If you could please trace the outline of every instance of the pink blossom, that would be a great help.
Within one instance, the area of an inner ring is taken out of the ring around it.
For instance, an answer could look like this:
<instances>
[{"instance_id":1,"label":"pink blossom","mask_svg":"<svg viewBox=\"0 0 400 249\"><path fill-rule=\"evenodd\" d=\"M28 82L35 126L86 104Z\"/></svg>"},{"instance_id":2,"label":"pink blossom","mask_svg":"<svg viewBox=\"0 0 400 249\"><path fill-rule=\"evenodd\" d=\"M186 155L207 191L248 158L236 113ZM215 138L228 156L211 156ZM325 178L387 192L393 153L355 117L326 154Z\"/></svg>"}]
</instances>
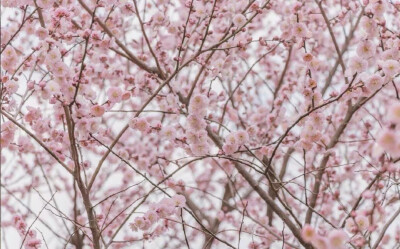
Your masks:
<instances>
[{"instance_id":1,"label":"pink blossom","mask_svg":"<svg viewBox=\"0 0 400 249\"><path fill-rule=\"evenodd\" d=\"M165 18L163 13L159 12L157 12L157 13L153 15L152 19L156 26L157 25L162 25L164 21L164 17Z\"/></svg>"},{"instance_id":2,"label":"pink blossom","mask_svg":"<svg viewBox=\"0 0 400 249\"><path fill-rule=\"evenodd\" d=\"M130 125L131 128L136 129L142 132L146 132L148 131L150 127L149 123L148 123L146 118L142 117L138 118L135 118L131 120Z\"/></svg>"},{"instance_id":3,"label":"pink blossom","mask_svg":"<svg viewBox=\"0 0 400 249\"><path fill-rule=\"evenodd\" d=\"M225 154L230 155L232 155L236 150L237 152L238 146L236 144L230 145L232 144L224 144L222 148L225 153Z\"/></svg>"},{"instance_id":4,"label":"pink blossom","mask_svg":"<svg viewBox=\"0 0 400 249\"><path fill-rule=\"evenodd\" d=\"M363 236L360 235L356 235L358 236L355 236L353 240L352 240L354 245L359 248L361 248L365 246L367 242L366 241Z\"/></svg>"},{"instance_id":5,"label":"pink blossom","mask_svg":"<svg viewBox=\"0 0 400 249\"><path fill-rule=\"evenodd\" d=\"M176 136L176 130L174 127L170 126L167 126L162 128L162 134L165 138L169 140L173 140Z\"/></svg>"},{"instance_id":6,"label":"pink blossom","mask_svg":"<svg viewBox=\"0 0 400 249\"><path fill-rule=\"evenodd\" d=\"M189 115L186 120L187 125L189 130L198 131L206 128L206 123L204 119L199 116L195 115Z\"/></svg>"},{"instance_id":7,"label":"pink blossom","mask_svg":"<svg viewBox=\"0 0 400 249\"><path fill-rule=\"evenodd\" d=\"M174 201L168 198L169 199L163 199L158 205L157 210L158 216L162 218L166 218L168 216L173 214L174 210Z\"/></svg>"},{"instance_id":8,"label":"pink blossom","mask_svg":"<svg viewBox=\"0 0 400 249\"><path fill-rule=\"evenodd\" d=\"M54 5L54 0L37 0L37 5L42 8L45 9L43 8L48 8L52 7L53 3Z\"/></svg>"},{"instance_id":9,"label":"pink blossom","mask_svg":"<svg viewBox=\"0 0 400 249\"><path fill-rule=\"evenodd\" d=\"M53 16L59 19L63 18L64 17L68 17L72 14L71 13L67 8L63 7L59 7L54 11ZM52 1L54 0L49 0Z\"/></svg>"},{"instance_id":10,"label":"pink blossom","mask_svg":"<svg viewBox=\"0 0 400 249\"><path fill-rule=\"evenodd\" d=\"M0 40L1 38L1 44L6 44L9 40L11 36L10 32L6 29L2 29L1 31L1 35Z\"/></svg>"},{"instance_id":11,"label":"pink blossom","mask_svg":"<svg viewBox=\"0 0 400 249\"><path fill-rule=\"evenodd\" d=\"M45 62L46 60L47 65L52 66L56 63L61 60L61 55L60 51L56 48L54 48L50 50L46 55Z\"/></svg>"},{"instance_id":12,"label":"pink blossom","mask_svg":"<svg viewBox=\"0 0 400 249\"><path fill-rule=\"evenodd\" d=\"M136 217L134 221L134 225L139 229L142 230L146 230L150 228L151 224L149 220L148 220L143 217Z\"/></svg>"},{"instance_id":13,"label":"pink blossom","mask_svg":"<svg viewBox=\"0 0 400 249\"><path fill-rule=\"evenodd\" d=\"M357 226L358 229L362 231L364 231L368 228L369 224L369 221L367 217L363 215L357 215L355 218L355 222Z\"/></svg>"},{"instance_id":14,"label":"pink blossom","mask_svg":"<svg viewBox=\"0 0 400 249\"><path fill-rule=\"evenodd\" d=\"M318 235L316 236L315 236L313 240L311 242L313 246L319 249L330 249L330 247L326 238Z\"/></svg>"},{"instance_id":15,"label":"pink blossom","mask_svg":"<svg viewBox=\"0 0 400 249\"><path fill-rule=\"evenodd\" d=\"M18 83L17 82L13 80L8 80L10 81L7 81L4 85L6 89L9 94L13 94L16 93L19 87Z\"/></svg>"},{"instance_id":16,"label":"pink blossom","mask_svg":"<svg viewBox=\"0 0 400 249\"><path fill-rule=\"evenodd\" d=\"M360 73L366 70L367 66L368 66L367 62L363 59L359 57L355 56L356 57L352 57L349 62L349 72L347 73L351 74L348 76L350 76L356 73Z\"/></svg>"},{"instance_id":17,"label":"pink blossom","mask_svg":"<svg viewBox=\"0 0 400 249\"><path fill-rule=\"evenodd\" d=\"M400 125L400 103L393 103L395 104L391 105L388 111L388 117L389 121Z\"/></svg>"},{"instance_id":18,"label":"pink blossom","mask_svg":"<svg viewBox=\"0 0 400 249\"><path fill-rule=\"evenodd\" d=\"M48 30L46 28L40 27L36 30L36 35L37 35L39 39L44 40L48 35Z\"/></svg>"},{"instance_id":19,"label":"pink blossom","mask_svg":"<svg viewBox=\"0 0 400 249\"><path fill-rule=\"evenodd\" d=\"M46 91L47 91L51 94L59 94L60 92L60 88L59 84L54 81L51 81L47 83L45 87Z\"/></svg>"},{"instance_id":20,"label":"pink blossom","mask_svg":"<svg viewBox=\"0 0 400 249\"><path fill-rule=\"evenodd\" d=\"M188 130L187 132L186 130L186 135L188 143L193 144L201 143L205 143L207 140L207 134L205 130L196 131L192 130Z\"/></svg>"},{"instance_id":21,"label":"pink blossom","mask_svg":"<svg viewBox=\"0 0 400 249\"><path fill-rule=\"evenodd\" d=\"M1 65L2 66L4 70L11 71L15 68L18 60L15 50L11 47L9 45L3 52L2 54Z\"/></svg>"},{"instance_id":22,"label":"pink blossom","mask_svg":"<svg viewBox=\"0 0 400 249\"><path fill-rule=\"evenodd\" d=\"M294 24L292 29L292 33L295 37L304 38L308 36L308 30L305 24L303 23L298 23Z\"/></svg>"},{"instance_id":23,"label":"pink blossom","mask_svg":"<svg viewBox=\"0 0 400 249\"><path fill-rule=\"evenodd\" d=\"M28 249L37 249L41 248L41 244L42 244L41 240L40 240L36 238L29 238L31 239L27 239L27 241L25 243L25 248Z\"/></svg>"},{"instance_id":24,"label":"pink blossom","mask_svg":"<svg viewBox=\"0 0 400 249\"><path fill-rule=\"evenodd\" d=\"M311 62L313 58L313 55L309 53L305 53L307 54L304 54L303 59L305 62Z\"/></svg>"},{"instance_id":25,"label":"pink blossom","mask_svg":"<svg viewBox=\"0 0 400 249\"><path fill-rule=\"evenodd\" d=\"M104 112L105 114L105 108L103 106L99 105L95 105L91 107L91 111L92 115L96 117L100 117L103 116Z\"/></svg>"},{"instance_id":26,"label":"pink blossom","mask_svg":"<svg viewBox=\"0 0 400 249\"><path fill-rule=\"evenodd\" d=\"M370 8L372 12L373 13L377 16L383 16L384 13L386 8L385 9L385 4L382 0L381 2L372 3L370 6L372 7Z\"/></svg>"},{"instance_id":27,"label":"pink blossom","mask_svg":"<svg viewBox=\"0 0 400 249\"><path fill-rule=\"evenodd\" d=\"M244 15L240 14L236 14L233 18L233 24L237 27L241 27L245 24L246 20L246 17Z\"/></svg>"},{"instance_id":28,"label":"pink blossom","mask_svg":"<svg viewBox=\"0 0 400 249\"><path fill-rule=\"evenodd\" d=\"M193 3L196 17L199 17L200 18L206 15L207 14L207 10L203 3L199 2L195 2Z\"/></svg>"},{"instance_id":29,"label":"pink blossom","mask_svg":"<svg viewBox=\"0 0 400 249\"><path fill-rule=\"evenodd\" d=\"M328 235L328 243L331 249L332 248L339 249L344 248L345 244L349 238L347 234L342 230L332 230Z\"/></svg>"},{"instance_id":30,"label":"pink blossom","mask_svg":"<svg viewBox=\"0 0 400 249\"><path fill-rule=\"evenodd\" d=\"M172 197L172 199L174 202L176 207L180 207L180 208L184 207L184 206L186 202L186 198L182 195L176 195Z\"/></svg>"},{"instance_id":31,"label":"pink blossom","mask_svg":"<svg viewBox=\"0 0 400 249\"><path fill-rule=\"evenodd\" d=\"M190 113L195 115L204 116L206 113L209 102L208 98L205 95L197 94L193 96L190 102L189 111Z\"/></svg>"},{"instance_id":32,"label":"pink blossom","mask_svg":"<svg viewBox=\"0 0 400 249\"><path fill-rule=\"evenodd\" d=\"M209 151L209 147L210 147L207 142L198 142L200 143L195 143L190 145L190 148L192 152L195 156L201 156L207 154Z\"/></svg>"},{"instance_id":33,"label":"pink blossom","mask_svg":"<svg viewBox=\"0 0 400 249\"><path fill-rule=\"evenodd\" d=\"M366 85L366 86L371 92L375 92L376 91L381 87L383 83L383 79L380 75L376 74L374 74L367 78Z\"/></svg>"},{"instance_id":34,"label":"pink blossom","mask_svg":"<svg viewBox=\"0 0 400 249\"><path fill-rule=\"evenodd\" d=\"M14 48L10 46L7 46L2 53L3 58L1 59L12 58L10 57L15 57L17 56Z\"/></svg>"},{"instance_id":35,"label":"pink blossom","mask_svg":"<svg viewBox=\"0 0 400 249\"><path fill-rule=\"evenodd\" d=\"M259 248L259 244L253 241L254 242L250 242L248 246L248 249L258 249Z\"/></svg>"},{"instance_id":36,"label":"pink blossom","mask_svg":"<svg viewBox=\"0 0 400 249\"><path fill-rule=\"evenodd\" d=\"M246 130L249 136L251 137L256 135L257 128L255 126L251 126L246 129Z\"/></svg>"},{"instance_id":37,"label":"pink blossom","mask_svg":"<svg viewBox=\"0 0 400 249\"><path fill-rule=\"evenodd\" d=\"M243 130L236 132L234 135L236 139L236 143L239 145L243 145L248 142L249 136L247 132Z\"/></svg>"},{"instance_id":38,"label":"pink blossom","mask_svg":"<svg viewBox=\"0 0 400 249\"><path fill-rule=\"evenodd\" d=\"M146 212L144 218L149 221L150 221L151 224L153 224L157 222L159 218L157 212L153 211L154 210L150 210Z\"/></svg>"},{"instance_id":39,"label":"pink blossom","mask_svg":"<svg viewBox=\"0 0 400 249\"><path fill-rule=\"evenodd\" d=\"M384 61L392 59L393 60L399 59L400 55L400 51L399 50L395 48L391 48L386 50L380 54L380 59Z\"/></svg>"},{"instance_id":40,"label":"pink blossom","mask_svg":"<svg viewBox=\"0 0 400 249\"><path fill-rule=\"evenodd\" d=\"M235 133L231 133L226 137L225 142L226 140L226 144L231 145L236 145L238 144L237 135L236 137Z\"/></svg>"},{"instance_id":41,"label":"pink blossom","mask_svg":"<svg viewBox=\"0 0 400 249\"><path fill-rule=\"evenodd\" d=\"M123 101L130 100L128 99L132 96L131 95L130 93L126 91L126 92L123 93L121 99L122 97L122 101Z\"/></svg>"},{"instance_id":42,"label":"pink blossom","mask_svg":"<svg viewBox=\"0 0 400 249\"><path fill-rule=\"evenodd\" d=\"M122 101L122 94L123 94L122 90L118 87L111 87L107 92L108 100L112 103L118 103Z\"/></svg>"},{"instance_id":43,"label":"pink blossom","mask_svg":"<svg viewBox=\"0 0 400 249\"><path fill-rule=\"evenodd\" d=\"M308 242L308 243L313 241L317 235L316 236L316 232L312 226L308 224L307 224L303 226L302 231L302 237L304 240L304 241Z\"/></svg>"},{"instance_id":44,"label":"pink blossom","mask_svg":"<svg viewBox=\"0 0 400 249\"><path fill-rule=\"evenodd\" d=\"M371 34L375 31L376 27L376 24L374 20L373 19L366 16L363 16L360 21L360 25L363 29L366 35L367 34Z\"/></svg>"},{"instance_id":45,"label":"pink blossom","mask_svg":"<svg viewBox=\"0 0 400 249\"><path fill-rule=\"evenodd\" d=\"M362 58L366 59L370 58L374 56L376 51L375 52L376 48L372 42L368 40L361 42L357 47L357 54Z\"/></svg>"},{"instance_id":46,"label":"pink blossom","mask_svg":"<svg viewBox=\"0 0 400 249\"><path fill-rule=\"evenodd\" d=\"M52 72L53 72L55 76L62 77L69 73L68 72L68 67L64 62L60 61L59 61L52 65Z\"/></svg>"},{"instance_id":47,"label":"pink blossom","mask_svg":"<svg viewBox=\"0 0 400 249\"><path fill-rule=\"evenodd\" d=\"M395 131L387 130L383 130L379 135L377 141L378 144L385 150L389 152L393 151L396 147L396 145L399 141L396 135L397 134L393 132Z\"/></svg>"},{"instance_id":48,"label":"pink blossom","mask_svg":"<svg viewBox=\"0 0 400 249\"><path fill-rule=\"evenodd\" d=\"M384 72L387 77L393 77L398 74L400 74L400 64L398 61L394 60L387 60L382 63L382 68Z\"/></svg>"},{"instance_id":49,"label":"pink blossom","mask_svg":"<svg viewBox=\"0 0 400 249\"><path fill-rule=\"evenodd\" d=\"M29 106L27 107L28 111L27 113L26 113L24 118L27 123L32 122L36 120L41 118L42 116L42 115L39 109Z\"/></svg>"}]
</instances>

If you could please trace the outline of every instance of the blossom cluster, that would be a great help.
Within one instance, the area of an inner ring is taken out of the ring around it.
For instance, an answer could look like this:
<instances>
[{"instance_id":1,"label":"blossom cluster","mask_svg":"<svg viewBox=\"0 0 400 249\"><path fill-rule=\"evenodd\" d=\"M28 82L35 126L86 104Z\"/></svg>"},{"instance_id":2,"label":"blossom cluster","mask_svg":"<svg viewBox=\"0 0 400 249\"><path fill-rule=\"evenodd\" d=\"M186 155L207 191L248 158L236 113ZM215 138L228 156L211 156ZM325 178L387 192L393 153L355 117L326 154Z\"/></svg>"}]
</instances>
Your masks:
<instances>
[{"instance_id":1,"label":"blossom cluster","mask_svg":"<svg viewBox=\"0 0 400 249\"><path fill-rule=\"evenodd\" d=\"M204 155L208 153L210 147L206 130L207 123L204 118L207 113L207 109L209 104L209 99L203 94L194 94L191 99L188 110L189 114L186 119L186 130L185 135L191 151L194 155L199 156Z\"/></svg>"},{"instance_id":2,"label":"blossom cluster","mask_svg":"<svg viewBox=\"0 0 400 249\"><path fill-rule=\"evenodd\" d=\"M161 219L165 219L177 213L180 209L184 207L186 200L184 196L179 194L174 196L171 198L164 198L159 202L155 204L151 205L150 209L142 216L135 218L133 223L130 224L131 229L135 231L139 230L146 231L148 230Z\"/></svg>"},{"instance_id":3,"label":"blossom cluster","mask_svg":"<svg viewBox=\"0 0 400 249\"><path fill-rule=\"evenodd\" d=\"M128 0L1 0L0 124L2 213L4 220L4 245L9 235L19 230L21 245L31 249L47 246L54 249L68 247L87 248L226 248L230 247L269 248L338 248L389 248L400 242L400 228L391 215L400 213L398 191L400 166L400 2L387 0L276 1L262 0L156 0L150 1ZM37 218L33 212L11 218L27 210L35 210L50 193L56 197ZM29 229L26 221L38 218ZM41 241L34 231L44 231Z\"/></svg>"},{"instance_id":4,"label":"blossom cluster","mask_svg":"<svg viewBox=\"0 0 400 249\"><path fill-rule=\"evenodd\" d=\"M244 145L248 142L249 138L249 135L247 131L241 130L236 132L231 133L226 137L225 142L222 148L225 154L230 155L237 151L239 148L239 147Z\"/></svg>"},{"instance_id":5,"label":"blossom cluster","mask_svg":"<svg viewBox=\"0 0 400 249\"><path fill-rule=\"evenodd\" d=\"M380 147L380 149L388 153L395 158L400 158L400 103L395 101L389 108L387 112L388 119L389 123L388 127L383 128L381 132L378 135L377 139L377 143Z\"/></svg>"},{"instance_id":6,"label":"blossom cluster","mask_svg":"<svg viewBox=\"0 0 400 249\"><path fill-rule=\"evenodd\" d=\"M24 240L24 248L29 249L37 249L41 248L42 242L41 240L37 238L37 235L35 230L33 230L29 229L27 232L27 225L21 216L14 216L13 220L13 224L16 229L17 229L18 233Z\"/></svg>"},{"instance_id":7,"label":"blossom cluster","mask_svg":"<svg viewBox=\"0 0 400 249\"><path fill-rule=\"evenodd\" d=\"M348 237L347 233L340 229L336 230L331 230L326 236L318 234L318 230L315 229L315 228L308 224L307 224L303 226L302 231L302 236L304 240L312 244L315 248L320 249L342 249L347 248L346 244L349 240L349 235Z\"/></svg>"}]
</instances>

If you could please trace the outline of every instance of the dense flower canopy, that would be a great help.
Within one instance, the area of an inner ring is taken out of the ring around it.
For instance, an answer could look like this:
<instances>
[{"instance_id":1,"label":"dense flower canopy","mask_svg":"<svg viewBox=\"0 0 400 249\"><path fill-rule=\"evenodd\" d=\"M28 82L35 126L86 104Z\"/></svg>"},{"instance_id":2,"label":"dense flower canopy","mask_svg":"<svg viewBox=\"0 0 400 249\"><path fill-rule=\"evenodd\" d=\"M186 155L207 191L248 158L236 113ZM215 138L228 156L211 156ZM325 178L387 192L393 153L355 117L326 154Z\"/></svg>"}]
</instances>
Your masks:
<instances>
[{"instance_id":1,"label":"dense flower canopy","mask_svg":"<svg viewBox=\"0 0 400 249\"><path fill-rule=\"evenodd\" d=\"M1 133L1 244L5 248L253 248L302 248L329 249L352 248L398 248L400 238L400 1L392 0L237 0L1 0L1 85L0 89Z\"/></svg>"}]
</instances>

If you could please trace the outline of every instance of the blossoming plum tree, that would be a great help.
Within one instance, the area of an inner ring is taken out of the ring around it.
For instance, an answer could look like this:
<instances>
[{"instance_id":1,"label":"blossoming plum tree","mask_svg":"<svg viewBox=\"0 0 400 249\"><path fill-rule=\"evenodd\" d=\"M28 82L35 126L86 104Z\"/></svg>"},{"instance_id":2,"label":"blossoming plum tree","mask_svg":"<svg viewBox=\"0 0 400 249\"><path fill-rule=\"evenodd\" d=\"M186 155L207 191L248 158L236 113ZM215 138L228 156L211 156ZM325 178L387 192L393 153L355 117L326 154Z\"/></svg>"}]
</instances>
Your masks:
<instances>
[{"instance_id":1,"label":"blossoming plum tree","mask_svg":"<svg viewBox=\"0 0 400 249\"><path fill-rule=\"evenodd\" d=\"M309 249L372 248L400 248L400 2L393 0L237 0L1 0L1 85L0 90L1 136L1 245L5 248L243 248L305 248Z\"/></svg>"}]
</instances>

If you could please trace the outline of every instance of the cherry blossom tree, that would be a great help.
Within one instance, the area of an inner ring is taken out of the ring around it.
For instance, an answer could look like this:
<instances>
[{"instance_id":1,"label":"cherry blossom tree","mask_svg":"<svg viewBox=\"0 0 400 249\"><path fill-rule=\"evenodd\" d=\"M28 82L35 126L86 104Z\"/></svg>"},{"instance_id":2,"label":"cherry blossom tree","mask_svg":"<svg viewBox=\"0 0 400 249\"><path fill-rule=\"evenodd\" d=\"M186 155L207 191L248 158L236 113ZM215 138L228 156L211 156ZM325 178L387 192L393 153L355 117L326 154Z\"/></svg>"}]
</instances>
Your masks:
<instances>
[{"instance_id":1,"label":"cherry blossom tree","mask_svg":"<svg viewBox=\"0 0 400 249\"><path fill-rule=\"evenodd\" d=\"M1 85L0 89L1 159L1 248L45 248L207 248L302 248L313 249L370 248L400 248L400 1L391 0L39 0L1 0Z\"/></svg>"}]
</instances>

